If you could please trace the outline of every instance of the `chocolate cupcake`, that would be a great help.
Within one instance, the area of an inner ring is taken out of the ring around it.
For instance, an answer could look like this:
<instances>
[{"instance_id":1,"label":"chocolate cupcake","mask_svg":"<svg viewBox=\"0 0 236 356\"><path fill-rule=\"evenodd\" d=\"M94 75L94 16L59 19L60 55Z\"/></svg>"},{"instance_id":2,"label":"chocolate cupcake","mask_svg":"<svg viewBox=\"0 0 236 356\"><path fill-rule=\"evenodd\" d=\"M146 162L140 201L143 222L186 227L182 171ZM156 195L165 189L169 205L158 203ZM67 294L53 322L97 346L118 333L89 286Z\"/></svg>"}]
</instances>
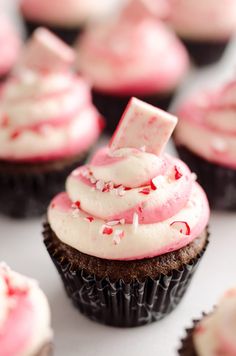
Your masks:
<instances>
[{"instance_id":1,"label":"chocolate cupcake","mask_svg":"<svg viewBox=\"0 0 236 356\"><path fill-rule=\"evenodd\" d=\"M64 41L70 45L74 43L79 34L83 31L85 26L87 23L108 15L112 12L118 1L116 0L101 0L97 1L91 0L45 0L20 0L20 11L23 17L26 27L28 37L32 35L36 28L42 26L47 28L54 33Z\"/></svg>"},{"instance_id":2,"label":"chocolate cupcake","mask_svg":"<svg viewBox=\"0 0 236 356\"><path fill-rule=\"evenodd\" d=\"M92 85L93 102L107 120L107 128L109 132L113 133L126 106L131 96L135 96L144 101L163 109L167 109L175 91L185 75L188 68L188 56L184 47L178 39L162 22L155 18L150 9L146 7L144 2L134 0L126 7L117 18L97 25L87 29L80 39L77 48L78 52L77 69L88 78Z\"/></svg>"},{"instance_id":3,"label":"chocolate cupcake","mask_svg":"<svg viewBox=\"0 0 236 356\"><path fill-rule=\"evenodd\" d=\"M109 146L99 150L88 164L73 171L66 181L66 192L57 195L52 201L48 210L48 219L44 227L44 241L51 258L60 274L68 295L78 310L93 320L113 326L128 327L143 325L163 318L177 306L184 294L192 278L207 245L208 235L206 228L209 216L208 204L204 193L185 164L179 160L162 152L176 123L175 117L133 97L129 104Z\"/></svg>"},{"instance_id":4,"label":"chocolate cupcake","mask_svg":"<svg viewBox=\"0 0 236 356\"><path fill-rule=\"evenodd\" d=\"M194 62L198 66L208 65L218 61L222 56L229 41L232 38L236 31L236 25L235 21L236 13L236 4L234 0L229 0L226 2L223 0L214 1L216 0L176 0L169 2L170 9L169 18L169 22L173 28L183 41L187 48Z\"/></svg>"},{"instance_id":5,"label":"chocolate cupcake","mask_svg":"<svg viewBox=\"0 0 236 356\"><path fill-rule=\"evenodd\" d=\"M10 72L16 61L19 53L21 42L20 38L16 30L10 22L6 15L0 12L0 53L1 53L0 60L0 82L6 79L6 78Z\"/></svg>"},{"instance_id":6,"label":"chocolate cupcake","mask_svg":"<svg viewBox=\"0 0 236 356\"><path fill-rule=\"evenodd\" d=\"M0 336L0 351L1 355L17 356L21 355L30 356L47 356L52 355L52 330L50 324L50 309L46 297L35 281L13 271L3 263L0 263L0 327L1 331Z\"/></svg>"},{"instance_id":7,"label":"chocolate cupcake","mask_svg":"<svg viewBox=\"0 0 236 356\"><path fill-rule=\"evenodd\" d=\"M26 46L15 69L14 74L5 84L2 93L0 103L1 110L0 121L0 212L16 217L33 216L42 214L52 197L63 188L65 178L72 169L83 163L91 147L98 137L101 130L101 121L100 116L92 104L89 87L86 82L70 71L70 65L74 57L73 51L45 29L38 29Z\"/></svg>"},{"instance_id":8,"label":"chocolate cupcake","mask_svg":"<svg viewBox=\"0 0 236 356\"><path fill-rule=\"evenodd\" d=\"M218 306L209 314L204 314L201 320L195 321L192 323L194 324L192 328L186 330L188 335L182 340L182 344L178 354L181 356L214 356L218 355L227 356L234 356L236 352L235 330L236 326L236 289L232 289L227 291L220 301Z\"/></svg>"},{"instance_id":9,"label":"chocolate cupcake","mask_svg":"<svg viewBox=\"0 0 236 356\"><path fill-rule=\"evenodd\" d=\"M236 128L235 115L236 93L236 82L232 82L213 92L206 92L195 96L182 105L178 111L178 115L180 119L175 135L175 143L180 156L198 176L198 180L205 190L208 196L211 207L215 209L223 209L236 210Z\"/></svg>"}]
</instances>

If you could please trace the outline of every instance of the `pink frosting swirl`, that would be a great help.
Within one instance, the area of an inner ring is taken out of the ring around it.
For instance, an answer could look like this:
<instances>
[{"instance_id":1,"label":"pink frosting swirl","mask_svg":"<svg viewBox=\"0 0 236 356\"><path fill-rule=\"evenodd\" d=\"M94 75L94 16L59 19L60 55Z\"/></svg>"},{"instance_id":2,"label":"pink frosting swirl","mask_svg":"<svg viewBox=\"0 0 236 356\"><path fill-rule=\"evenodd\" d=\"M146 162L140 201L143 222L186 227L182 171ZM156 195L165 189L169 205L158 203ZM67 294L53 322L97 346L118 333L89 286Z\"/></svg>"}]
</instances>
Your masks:
<instances>
[{"instance_id":1,"label":"pink frosting swirl","mask_svg":"<svg viewBox=\"0 0 236 356\"><path fill-rule=\"evenodd\" d=\"M0 300L1 304L0 317L0 356L14 356L23 355L28 356L36 354L45 343L49 342L52 336L52 332L50 326L50 314L48 305L45 297L35 282L10 270L6 265L0 263Z\"/></svg>"},{"instance_id":2,"label":"pink frosting swirl","mask_svg":"<svg viewBox=\"0 0 236 356\"><path fill-rule=\"evenodd\" d=\"M185 146L199 155L210 161L218 163L229 167L236 168L236 122L235 118L236 112L236 82L234 81L213 92L205 92L197 95L190 99L183 105L179 108L178 115L180 120L176 130L176 137L177 143Z\"/></svg>"},{"instance_id":3,"label":"pink frosting swirl","mask_svg":"<svg viewBox=\"0 0 236 356\"><path fill-rule=\"evenodd\" d=\"M89 148L96 140L101 130L101 117L92 104L89 87L85 81L70 72L49 72L45 73L26 69L20 69L5 85L1 94L0 113L0 158L14 160L48 160L78 154Z\"/></svg>"},{"instance_id":4,"label":"pink frosting swirl","mask_svg":"<svg viewBox=\"0 0 236 356\"><path fill-rule=\"evenodd\" d=\"M16 62L20 47L20 39L16 31L11 24L6 16L2 13L0 13L0 21L1 25L0 30L0 49L1 53L0 60L0 74L1 76L7 74L11 69L15 63Z\"/></svg>"},{"instance_id":5,"label":"pink frosting swirl","mask_svg":"<svg viewBox=\"0 0 236 356\"><path fill-rule=\"evenodd\" d=\"M120 16L120 18L116 21L91 27L82 37L78 44L78 68L91 82L95 89L106 92L129 95L170 92L179 84L186 72L188 67L188 57L185 49L176 36L165 27L165 25L151 17L147 16L143 18L134 19L129 17Z\"/></svg>"},{"instance_id":6,"label":"pink frosting swirl","mask_svg":"<svg viewBox=\"0 0 236 356\"><path fill-rule=\"evenodd\" d=\"M104 258L125 260L145 258L160 255L180 248L188 244L202 232L207 223L209 215L208 204L204 193L195 181L193 176L186 165L181 161L168 155L159 156L136 149L120 149L113 152L106 148L97 152L89 164L75 170L67 179L66 188L67 193L60 194L53 200L48 212L50 225L60 239L75 248L85 253Z\"/></svg>"}]
</instances>

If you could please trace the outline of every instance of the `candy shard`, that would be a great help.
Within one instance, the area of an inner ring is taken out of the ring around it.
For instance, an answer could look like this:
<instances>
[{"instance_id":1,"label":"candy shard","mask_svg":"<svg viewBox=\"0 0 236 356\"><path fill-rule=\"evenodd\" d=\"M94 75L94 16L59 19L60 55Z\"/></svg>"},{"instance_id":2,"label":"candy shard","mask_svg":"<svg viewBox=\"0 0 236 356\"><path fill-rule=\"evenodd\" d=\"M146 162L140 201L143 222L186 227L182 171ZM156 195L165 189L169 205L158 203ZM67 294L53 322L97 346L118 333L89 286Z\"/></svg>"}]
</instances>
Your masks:
<instances>
[{"instance_id":1,"label":"candy shard","mask_svg":"<svg viewBox=\"0 0 236 356\"><path fill-rule=\"evenodd\" d=\"M52 33L46 29L41 27L36 30L33 35L27 43L19 61L18 67L29 68L29 69L47 71L63 71L67 69L73 63L75 58L75 54L73 50L62 41L58 38Z\"/></svg>"},{"instance_id":2,"label":"candy shard","mask_svg":"<svg viewBox=\"0 0 236 356\"><path fill-rule=\"evenodd\" d=\"M133 97L129 102L124 112L116 130L112 137L109 145L111 150L116 150L122 148L135 148L140 149L140 147L145 146L147 152L160 155L164 149L177 123L177 118L174 116L164 111Z\"/></svg>"}]
</instances>

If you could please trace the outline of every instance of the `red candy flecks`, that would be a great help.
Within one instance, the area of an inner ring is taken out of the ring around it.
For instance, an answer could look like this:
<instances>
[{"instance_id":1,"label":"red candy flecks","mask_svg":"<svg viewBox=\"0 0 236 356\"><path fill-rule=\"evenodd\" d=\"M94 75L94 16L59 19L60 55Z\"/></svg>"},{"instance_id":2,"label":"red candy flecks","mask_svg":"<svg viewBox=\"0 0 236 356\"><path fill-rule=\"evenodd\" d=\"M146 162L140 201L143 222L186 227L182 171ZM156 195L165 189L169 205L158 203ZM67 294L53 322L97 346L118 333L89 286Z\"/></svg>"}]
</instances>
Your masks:
<instances>
[{"instance_id":1,"label":"red candy flecks","mask_svg":"<svg viewBox=\"0 0 236 356\"><path fill-rule=\"evenodd\" d=\"M152 190L156 190L157 188L153 182L153 179L152 181L151 179L150 184Z\"/></svg>"},{"instance_id":2,"label":"red candy flecks","mask_svg":"<svg viewBox=\"0 0 236 356\"><path fill-rule=\"evenodd\" d=\"M113 232L113 228L109 227L104 227L102 231L103 234L107 235L111 235Z\"/></svg>"},{"instance_id":3,"label":"red candy flecks","mask_svg":"<svg viewBox=\"0 0 236 356\"><path fill-rule=\"evenodd\" d=\"M182 176L182 174L179 170L177 166L175 166L175 179L177 180L181 178Z\"/></svg>"},{"instance_id":4,"label":"red candy flecks","mask_svg":"<svg viewBox=\"0 0 236 356\"><path fill-rule=\"evenodd\" d=\"M145 195L151 194L150 193L150 189L148 188L144 188L140 191L138 192Z\"/></svg>"},{"instance_id":5,"label":"red candy flecks","mask_svg":"<svg viewBox=\"0 0 236 356\"><path fill-rule=\"evenodd\" d=\"M185 235L190 235L190 228L187 222L183 221L175 221L170 224L171 227L177 230L181 233Z\"/></svg>"}]
</instances>

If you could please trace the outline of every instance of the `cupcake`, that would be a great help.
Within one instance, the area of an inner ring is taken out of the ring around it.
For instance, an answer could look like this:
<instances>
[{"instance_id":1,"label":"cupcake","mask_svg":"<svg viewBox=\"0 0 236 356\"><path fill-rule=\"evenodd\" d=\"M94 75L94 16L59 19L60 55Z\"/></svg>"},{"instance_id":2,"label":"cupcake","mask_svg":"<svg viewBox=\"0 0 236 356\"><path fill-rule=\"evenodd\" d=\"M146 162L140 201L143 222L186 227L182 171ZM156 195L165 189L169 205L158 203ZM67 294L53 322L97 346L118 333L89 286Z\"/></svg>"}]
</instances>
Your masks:
<instances>
[{"instance_id":1,"label":"cupcake","mask_svg":"<svg viewBox=\"0 0 236 356\"><path fill-rule=\"evenodd\" d=\"M97 108L107 119L107 128L109 132L113 132L128 102L130 97L134 95L147 102L163 109L167 108L175 90L183 78L188 68L188 58L186 50L174 34L162 23L156 18L144 2L135 0L126 7L117 19L91 27L81 37L77 47L78 54L77 65L78 70L88 78L92 86L93 101Z\"/></svg>"},{"instance_id":2,"label":"cupcake","mask_svg":"<svg viewBox=\"0 0 236 356\"><path fill-rule=\"evenodd\" d=\"M28 356L48 356L52 354L52 330L50 324L50 312L48 303L46 297L42 291L38 286L37 282L26 277L11 270L5 264L1 263L0 266L0 354L3 356L17 356L21 355Z\"/></svg>"},{"instance_id":3,"label":"cupcake","mask_svg":"<svg viewBox=\"0 0 236 356\"><path fill-rule=\"evenodd\" d=\"M4 14L0 12L0 21L1 25L0 30L0 54L1 52L0 61L0 82L4 80L7 76L11 70L17 59L18 53L19 53L20 45L21 42L19 36L14 28L7 18Z\"/></svg>"},{"instance_id":4,"label":"cupcake","mask_svg":"<svg viewBox=\"0 0 236 356\"><path fill-rule=\"evenodd\" d=\"M236 2L233 0L198 0L169 0L170 4L169 22L173 28L183 41L196 65L200 66L214 63L220 59L229 41L236 32L236 24L235 20L236 16Z\"/></svg>"},{"instance_id":5,"label":"cupcake","mask_svg":"<svg viewBox=\"0 0 236 356\"><path fill-rule=\"evenodd\" d=\"M20 0L20 11L23 17L25 23L28 37L30 36L37 27L44 26L53 32L64 41L71 45L88 22L94 21L96 19L109 15L118 2L117 0L98 0L100 1L92 0L47 0Z\"/></svg>"},{"instance_id":6,"label":"cupcake","mask_svg":"<svg viewBox=\"0 0 236 356\"><path fill-rule=\"evenodd\" d=\"M194 326L187 330L187 334L186 338L182 340L182 345L179 351L179 356L236 356L236 342L235 338L236 320L236 288L228 290L221 299L218 306L209 314L204 314L200 321L194 321Z\"/></svg>"},{"instance_id":7,"label":"cupcake","mask_svg":"<svg viewBox=\"0 0 236 356\"><path fill-rule=\"evenodd\" d=\"M12 77L6 82L1 93L0 112L0 212L15 217L35 216L44 212L48 203L53 196L63 188L65 179L71 170L84 162L90 148L96 140L101 130L100 116L91 103L90 91L86 82L70 71L70 65L74 57L73 51L45 29L41 28L36 31L31 40L27 43Z\"/></svg>"},{"instance_id":8,"label":"cupcake","mask_svg":"<svg viewBox=\"0 0 236 356\"><path fill-rule=\"evenodd\" d=\"M217 209L225 209L236 210L236 123L235 119L236 91L236 83L235 81L228 84L214 92L207 92L199 94L188 100L178 111L178 115L180 119L175 135L175 143L180 156L191 168L197 175L200 183L206 191L211 207Z\"/></svg>"},{"instance_id":9,"label":"cupcake","mask_svg":"<svg viewBox=\"0 0 236 356\"><path fill-rule=\"evenodd\" d=\"M177 159L162 152L177 121L175 117L137 99L132 98L108 147L102 148L95 154L90 163L75 170L69 175L66 184L66 192L61 193L53 199L48 209L47 221L44 227L44 241L50 256L60 274L68 295L79 310L92 320L113 326L128 327L143 325L163 318L178 305L190 282L207 245L208 239L207 224L209 216L209 208L205 194L186 165Z\"/></svg>"}]
</instances>

